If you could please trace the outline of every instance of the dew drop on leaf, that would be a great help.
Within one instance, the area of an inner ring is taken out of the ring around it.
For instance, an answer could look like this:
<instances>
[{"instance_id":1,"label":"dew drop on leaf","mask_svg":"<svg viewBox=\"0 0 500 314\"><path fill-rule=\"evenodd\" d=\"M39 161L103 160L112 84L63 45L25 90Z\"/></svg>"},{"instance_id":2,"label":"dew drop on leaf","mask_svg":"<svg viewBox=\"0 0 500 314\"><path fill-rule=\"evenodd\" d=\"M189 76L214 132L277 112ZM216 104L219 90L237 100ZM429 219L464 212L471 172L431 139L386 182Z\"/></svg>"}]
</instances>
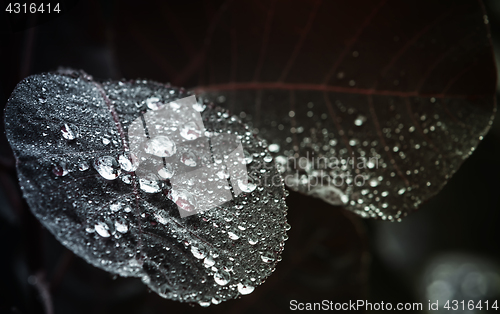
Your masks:
<instances>
[{"instance_id":1,"label":"dew drop on leaf","mask_svg":"<svg viewBox=\"0 0 500 314\"><path fill-rule=\"evenodd\" d=\"M203 250L197 247L193 246L191 246L191 251L194 257L198 259L204 259L206 255L206 252Z\"/></svg>"},{"instance_id":2,"label":"dew drop on leaf","mask_svg":"<svg viewBox=\"0 0 500 314\"><path fill-rule=\"evenodd\" d=\"M261 258L264 263L269 263L274 262L275 258L273 253L268 251L267 251L263 253L262 252Z\"/></svg>"},{"instance_id":3,"label":"dew drop on leaf","mask_svg":"<svg viewBox=\"0 0 500 314\"><path fill-rule=\"evenodd\" d=\"M250 281L245 281L245 283L238 283L237 288L240 294L245 295L249 294L253 292L255 288L251 285Z\"/></svg>"},{"instance_id":4,"label":"dew drop on leaf","mask_svg":"<svg viewBox=\"0 0 500 314\"><path fill-rule=\"evenodd\" d=\"M78 130L76 126L72 124L68 124L66 123L60 128L63 138L69 141L75 140L78 134Z\"/></svg>"},{"instance_id":5,"label":"dew drop on leaf","mask_svg":"<svg viewBox=\"0 0 500 314\"><path fill-rule=\"evenodd\" d=\"M65 162L60 162L53 166L52 171L53 173L56 177L65 176L69 173Z\"/></svg>"},{"instance_id":6,"label":"dew drop on leaf","mask_svg":"<svg viewBox=\"0 0 500 314\"><path fill-rule=\"evenodd\" d=\"M166 164L158 170L158 174L161 178L166 179L171 179L175 172L173 166L170 164Z\"/></svg>"},{"instance_id":7,"label":"dew drop on leaf","mask_svg":"<svg viewBox=\"0 0 500 314\"><path fill-rule=\"evenodd\" d=\"M79 171L85 171L89 169L89 164L85 161L83 161L79 163L78 166Z\"/></svg>"},{"instance_id":8,"label":"dew drop on leaf","mask_svg":"<svg viewBox=\"0 0 500 314\"><path fill-rule=\"evenodd\" d=\"M103 222L99 222L94 226L95 230L100 236L105 238L110 237L109 228L107 224Z\"/></svg>"},{"instance_id":9,"label":"dew drop on leaf","mask_svg":"<svg viewBox=\"0 0 500 314\"><path fill-rule=\"evenodd\" d=\"M218 284L222 286L227 285L229 282L231 278L231 275L227 272L225 270L219 269L214 275L214 281Z\"/></svg>"},{"instance_id":10,"label":"dew drop on leaf","mask_svg":"<svg viewBox=\"0 0 500 314\"><path fill-rule=\"evenodd\" d=\"M100 175L104 178L108 180L114 180L120 175L121 171L118 163L114 157L108 156L103 156L95 159L93 165L94 167Z\"/></svg>"},{"instance_id":11,"label":"dew drop on leaf","mask_svg":"<svg viewBox=\"0 0 500 314\"><path fill-rule=\"evenodd\" d=\"M159 135L151 139L145 144L144 149L146 153L151 154L158 157L169 157L176 153L176 145L171 139L166 136Z\"/></svg>"},{"instance_id":12,"label":"dew drop on leaf","mask_svg":"<svg viewBox=\"0 0 500 314\"><path fill-rule=\"evenodd\" d=\"M137 158L134 154L123 154L119 156L118 161L122 170L129 172L135 171L139 165L139 162Z\"/></svg>"},{"instance_id":13,"label":"dew drop on leaf","mask_svg":"<svg viewBox=\"0 0 500 314\"><path fill-rule=\"evenodd\" d=\"M139 179L139 183L140 189L147 193L157 193L161 191L161 184L157 176L152 173L142 177Z\"/></svg>"},{"instance_id":14,"label":"dew drop on leaf","mask_svg":"<svg viewBox=\"0 0 500 314\"><path fill-rule=\"evenodd\" d=\"M189 140L194 140L198 138L202 135L202 132L198 127L195 122L188 122L188 123L184 125L181 129L180 134L184 139Z\"/></svg>"},{"instance_id":15,"label":"dew drop on leaf","mask_svg":"<svg viewBox=\"0 0 500 314\"><path fill-rule=\"evenodd\" d=\"M187 153L183 153L180 158L180 161L187 166L191 167L195 167L197 165L196 156L193 152L185 152Z\"/></svg>"}]
</instances>

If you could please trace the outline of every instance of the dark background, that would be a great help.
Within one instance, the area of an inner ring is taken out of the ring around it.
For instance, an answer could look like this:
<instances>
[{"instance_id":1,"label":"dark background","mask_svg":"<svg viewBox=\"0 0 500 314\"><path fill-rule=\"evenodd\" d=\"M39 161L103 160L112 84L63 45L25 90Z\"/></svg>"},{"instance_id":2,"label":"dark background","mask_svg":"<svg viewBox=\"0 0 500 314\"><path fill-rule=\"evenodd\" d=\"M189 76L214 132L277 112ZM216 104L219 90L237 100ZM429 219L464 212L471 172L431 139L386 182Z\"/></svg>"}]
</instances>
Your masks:
<instances>
[{"instance_id":1,"label":"dark background","mask_svg":"<svg viewBox=\"0 0 500 314\"><path fill-rule=\"evenodd\" d=\"M152 293L136 279L116 278L87 264L60 245L33 217L20 195L10 150L4 135L3 122L0 129L0 313L42 313L49 307L56 313L165 313L181 311L254 312L286 312L290 298L320 302L324 298L342 301L366 298L374 302L424 302L424 308L429 298L494 299L500 297L499 212L500 178L500 122L497 118L492 129L473 154L439 194L400 223L363 220L323 202L292 193L288 201L290 205L289 218L292 228L283 259L276 272L265 284L249 296L207 309L165 300ZM68 12L51 20L9 17L3 11L1 16L0 67L0 108L4 108L9 95L19 81L28 75L55 70L60 66L82 69L95 77L119 79L124 75L113 44L117 26L114 22L120 1L64 1L62 8ZM297 250L306 246L317 223L330 231L329 237L315 241L313 250L304 260L291 265ZM500 2L496 0L485 1L494 44L500 46ZM154 68L137 69L128 65L127 78L144 77L168 81ZM305 206L330 216L326 222L309 221L298 213ZM294 222L302 221L306 227L295 228ZM303 277L307 279L305 288L298 284ZM146 13L145 4L138 3Z\"/></svg>"}]
</instances>

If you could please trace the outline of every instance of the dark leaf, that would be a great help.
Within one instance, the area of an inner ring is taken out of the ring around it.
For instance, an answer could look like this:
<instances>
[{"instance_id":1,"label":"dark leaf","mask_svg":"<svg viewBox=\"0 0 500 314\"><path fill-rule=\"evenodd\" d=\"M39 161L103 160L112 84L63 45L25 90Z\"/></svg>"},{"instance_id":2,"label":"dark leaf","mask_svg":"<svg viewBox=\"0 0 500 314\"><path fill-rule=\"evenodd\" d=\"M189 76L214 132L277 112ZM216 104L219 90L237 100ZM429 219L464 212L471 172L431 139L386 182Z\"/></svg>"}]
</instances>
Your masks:
<instances>
[{"instance_id":1,"label":"dark leaf","mask_svg":"<svg viewBox=\"0 0 500 314\"><path fill-rule=\"evenodd\" d=\"M210 104L196 103L191 112L200 112L206 131L197 138L190 150L177 142L177 149L172 156L157 158L167 150L141 155L139 149L154 151L153 143L168 129L173 134L183 134L183 127L190 126L190 114L179 115L179 99L190 95L184 90L149 81L127 81L98 83L83 73L75 74L70 71L65 74L45 74L28 77L19 84L12 94L6 109L6 124L7 136L16 157L19 180L25 198L36 217L67 247L90 263L107 271L124 276L140 277L153 290L165 298L208 305L249 293L272 273L283 249L286 227L283 183L262 142L236 118ZM232 148L224 138L216 134L237 135L241 139L250 176L249 182L235 181L232 172L229 180L226 173L218 179L207 170L206 177L191 177L189 182L176 179L190 168L203 166L214 170L223 161L218 154ZM223 190L229 193L230 199L209 210L183 218L177 205L187 210L200 207L202 202ZM142 147L135 146L131 128L142 120L148 140ZM154 117L148 107L178 118L173 125ZM175 197L176 184L186 184L186 195ZM201 147L205 148L206 155L198 151ZM184 167L175 160L184 160ZM167 171L177 171L172 177Z\"/></svg>"},{"instance_id":2,"label":"dark leaf","mask_svg":"<svg viewBox=\"0 0 500 314\"><path fill-rule=\"evenodd\" d=\"M490 126L495 106L495 69L486 16L480 1L428 0L413 2L391 0L281 1L246 1L199 1L194 4L157 4L157 9L133 18L124 14L118 14L118 58L125 73L160 65L147 73L161 77L168 76L172 82L194 87L204 97L217 102L244 118L269 144L290 188L319 197L330 203L342 205L364 217L379 217L390 220L399 220L439 191L475 148ZM149 27L158 19L167 20L164 27ZM138 53L149 57L136 62ZM152 38L167 38L169 41L156 41ZM135 41L130 49L130 33ZM124 12L130 8L125 3Z\"/></svg>"}]
</instances>

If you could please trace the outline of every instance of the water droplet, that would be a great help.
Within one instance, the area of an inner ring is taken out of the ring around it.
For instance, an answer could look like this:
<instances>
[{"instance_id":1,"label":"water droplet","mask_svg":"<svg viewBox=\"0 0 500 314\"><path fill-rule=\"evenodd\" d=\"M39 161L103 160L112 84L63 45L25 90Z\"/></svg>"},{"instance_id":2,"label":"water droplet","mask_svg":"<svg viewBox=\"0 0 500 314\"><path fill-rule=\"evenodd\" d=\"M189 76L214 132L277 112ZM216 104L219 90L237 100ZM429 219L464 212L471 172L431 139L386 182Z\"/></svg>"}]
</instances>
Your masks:
<instances>
[{"instance_id":1,"label":"water droplet","mask_svg":"<svg viewBox=\"0 0 500 314\"><path fill-rule=\"evenodd\" d=\"M351 146L355 146L359 144L359 140L355 139L351 139L350 141L349 139L349 145Z\"/></svg>"},{"instance_id":2,"label":"water droplet","mask_svg":"<svg viewBox=\"0 0 500 314\"><path fill-rule=\"evenodd\" d=\"M94 167L102 177L108 180L113 180L117 178L120 174L121 170L115 158L110 156L101 156L103 157L96 158L94 161L93 165Z\"/></svg>"},{"instance_id":3,"label":"water droplet","mask_svg":"<svg viewBox=\"0 0 500 314\"><path fill-rule=\"evenodd\" d=\"M371 178L369 181L369 185L372 187L377 187L379 184L379 182L377 178Z\"/></svg>"},{"instance_id":4,"label":"water droplet","mask_svg":"<svg viewBox=\"0 0 500 314\"><path fill-rule=\"evenodd\" d=\"M158 172L159 176L164 179L168 179L172 178L175 172L173 166L170 164L166 164L166 165L159 169Z\"/></svg>"},{"instance_id":5,"label":"water droplet","mask_svg":"<svg viewBox=\"0 0 500 314\"><path fill-rule=\"evenodd\" d=\"M238 283L237 288L240 294L245 295L247 295L253 292L255 288L251 285L249 284L252 282L245 280L244 282L240 283Z\"/></svg>"},{"instance_id":6,"label":"water droplet","mask_svg":"<svg viewBox=\"0 0 500 314\"><path fill-rule=\"evenodd\" d=\"M254 244L258 243L258 237L254 236L255 235L252 235L248 236L248 243L251 245L256 245Z\"/></svg>"},{"instance_id":7,"label":"water droplet","mask_svg":"<svg viewBox=\"0 0 500 314\"><path fill-rule=\"evenodd\" d=\"M106 223L102 222L98 222L95 226L95 231L102 237L110 237L109 227Z\"/></svg>"},{"instance_id":8,"label":"water droplet","mask_svg":"<svg viewBox=\"0 0 500 314\"><path fill-rule=\"evenodd\" d=\"M106 138L102 138L102 143L105 145L107 145L111 142L110 139Z\"/></svg>"},{"instance_id":9,"label":"water droplet","mask_svg":"<svg viewBox=\"0 0 500 314\"><path fill-rule=\"evenodd\" d=\"M191 251L194 257L198 259L204 259L206 257L206 253L205 251L198 248L199 247L191 246Z\"/></svg>"},{"instance_id":10,"label":"water droplet","mask_svg":"<svg viewBox=\"0 0 500 314\"><path fill-rule=\"evenodd\" d=\"M146 153L154 155L158 157L169 157L176 153L176 147L174 142L170 140L167 136L163 136L159 135L154 138L147 141L144 146L144 150Z\"/></svg>"},{"instance_id":11,"label":"water droplet","mask_svg":"<svg viewBox=\"0 0 500 314\"><path fill-rule=\"evenodd\" d=\"M61 131L63 138L69 141L75 140L78 134L78 130L76 126L72 124L68 124L66 123L61 127Z\"/></svg>"},{"instance_id":12,"label":"water droplet","mask_svg":"<svg viewBox=\"0 0 500 314\"><path fill-rule=\"evenodd\" d=\"M244 160L245 164L250 164L253 160L253 155L251 154L246 150L244 150L244 157L245 155Z\"/></svg>"},{"instance_id":13,"label":"water droplet","mask_svg":"<svg viewBox=\"0 0 500 314\"><path fill-rule=\"evenodd\" d=\"M221 299L213 298L212 299L212 303L215 305L217 305L221 303L222 301Z\"/></svg>"},{"instance_id":14,"label":"water droplet","mask_svg":"<svg viewBox=\"0 0 500 314\"><path fill-rule=\"evenodd\" d=\"M188 192L184 190L172 190L171 196L171 200L175 203L182 209L189 212L193 212L196 208L196 202L194 196Z\"/></svg>"},{"instance_id":15,"label":"water droplet","mask_svg":"<svg viewBox=\"0 0 500 314\"><path fill-rule=\"evenodd\" d=\"M115 227L117 231L121 233L125 233L128 232L128 227L127 222L123 219L119 219L115 221Z\"/></svg>"},{"instance_id":16,"label":"water droplet","mask_svg":"<svg viewBox=\"0 0 500 314\"><path fill-rule=\"evenodd\" d=\"M59 163L53 166L52 171L55 176L65 176L69 173L65 162L59 162Z\"/></svg>"},{"instance_id":17,"label":"water droplet","mask_svg":"<svg viewBox=\"0 0 500 314\"><path fill-rule=\"evenodd\" d=\"M274 144L270 144L268 148L270 152L274 153L278 153L280 149L280 145L278 144L272 143Z\"/></svg>"},{"instance_id":18,"label":"water droplet","mask_svg":"<svg viewBox=\"0 0 500 314\"><path fill-rule=\"evenodd\" d=\"M222 286L226 285L230 281L231 277L229 273L221 269L222 270L218 270L214 275L214 279L216 283Z\"/></svg>"},{"instance_id":19,"label":"water droplet","mask_svg":"<svg viewBox=\"0 0 500 314\"><path fill-rule=\"evenodd\" d=\"M213 267L211 266L215 265L215 261L209 256L206 256L208 257L205 257L204 262L205 267Z\"/></svg>"},{"instance_id":20,"label":"water droplet","mask_svg":"<svg viewBox=\"0 0 500 314\"><path fill-rule=\"evenodd\" d=\"M236 232L232 231L228 231L228 235L230 239L234 240L238 240L239 239L239 235Z\"/></svg>"},{"instance_id":21,"label":"water droplet","mask_svg":"<svg viewBox=\"0 0 500 314\"><path fill-rule=\"evenodd\" d=\"M183 126L180 132L180 134L184 139L189 140L194 140L198 138L202 135L202 130L199 129L195 122L189 122Z\"/></svg>"},{"instance_id":22,"label":"water droplet","mask_svg":"<svg viewBox=\"0 0 500 314\"><path fill-rule=\"evenodd\" d=\"M190 167L194 167L197 165L196 156L193 152L186 152L188 153L183 153L180 159L181 162L186 165Z\"/></svg>"},{"instance_id":23,"label":"water droplet","mask_svg":"<svg viewBox=\"0 0 500 314\"><path fill-rule=\"evenodd\" d=\"M192 105L193 109L199 112L201 112L205 110L206 106L207 105L202 104L197 102L198 103L196 103Z\"/></svg>"},{"instance_id":24,"label":"water droplet","mask_svg":"<svg viewBox=\"0 0 500 314\"><path fill-rule=\"evenodd\" d=\"M89 169L89 164L85 161L83 161L79 163L78 167L79 171L85 171Z\"/></svg>"},{"instance_id":25,"label":"water droplet","mask_svg":"<svg viewBox=\"0 0 500 314\"><path fill-rule=\"evenodd\" d=\"M110 208L112 212L116 212L120 209L122 205L119 203L114 203L116 204L112 204L111 203Z\"/></svg>"},{"instance_id":26,"label":"water droplet","mask_svg":"<svg viewBox=\"0 0 500 314\"><path fill-rule=\"evenodd\" d=\"M362 115L357 115L359 116L355 119L354 124L357 126L362 126L366 121L366 117Z\"/></svg>"},{"instance_id":27,"label":"water droplet","mask_svg":"<svg viewBox=\"0 0 500 314\"><path fill-rule=\"evenodd\" d=\"M150 174L143 176L139 179L139 183L140 189L147 193L157 193L161 191L160 181L158 180L157 176L151 173Z\"/></svg>"},{"instance_id":28,"label":"water droplet","mask_svg":"<svg viewBox=\"0 0 500 314\"><path fill-rule=\"evenodd\" d=\"M125 154L119 156L118 161L120 166L124 171L129 172L135 171L139 165L139 161L137 157L133 154L129 154L129 157Z\"/></svg>"},{"instance_id":29,"label":"water droplet","mask_svg":"<svg viewBox=\"0 0 500 314\"><path fill-rule=\"evenodd\" d=\"M273 253L268 251L266 252L264 252L261 256L262 261L266 263L270 263L275 261L275 258Z\"/></svg>"},{"instance_id":30,"label":"water droplet","mask_svg":"<svg viewBox=\"0 0 500 314\"><path fill-rule=\"evenodd\" d=\"M405 193L406 192L406 188L401 188L398 192L399 195L401 195Z\"/></svg>"},{"instance_id":31,"label":"water droplet","mask_svg":"<svg viewBox=\"0 0 500 314\"><path fill-rule=\"evenodd\" d=\"M242 191L248 193L252 192L256 189L256 185L252 183L245 180L238 180L238 186L241 190Z\"/></svg>"},{"instance_id":32,"label":"water droplet","mask_svg":"<svg viewBox=\"0 0 500 314\"><path fill-rule=\"evenodd\" d=\"M126 184L130 184L132 183L131 176L132 175L127 175L129 174L122 176L121 178L122 182L124 182Z\"/></svg>"},{"instance_id":33,"label":"water droplet","mask_svg":"<svg viewBox=\"0 0 500 314\"><path fill-rule=\"evenodd\" d=\"M270 163L268 162L270 162L274 159L273 158L271 155L267 155L263 158L264 162Z\"/></svg>"},{"instance_id":34,"label":"water droplet","mask_svg":"<svg viewBox=\"0 0 500 314\"><path fill-rule=\"evenodd\" d=\"M146 102L147 107L152 110L157 110L162 108L163 107L161 101L160 103L160 98L156 97L149 97L151 98L147 98L145 102Z\"/></svg>"}]
</instances>

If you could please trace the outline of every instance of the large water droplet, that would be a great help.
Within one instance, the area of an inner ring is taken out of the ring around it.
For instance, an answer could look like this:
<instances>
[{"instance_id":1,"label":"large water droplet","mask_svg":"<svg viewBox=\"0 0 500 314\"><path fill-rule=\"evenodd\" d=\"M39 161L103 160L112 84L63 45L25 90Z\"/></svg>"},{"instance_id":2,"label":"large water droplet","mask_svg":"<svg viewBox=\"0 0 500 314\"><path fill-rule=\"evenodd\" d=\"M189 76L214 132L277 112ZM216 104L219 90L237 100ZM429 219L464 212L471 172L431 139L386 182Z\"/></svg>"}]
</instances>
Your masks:
<instances>
[{"instance_id":1,"label":"large water droplet","mask_svg":"<svg viewBox=\"0 0 500 314\"><path fill-rule=\"evenodd\" d=\"M129 172L135 171L139 165L139 161L137 157L133 154L132 153L127 156L127 154L120 155L118 159L120 166L124 171Z\"/></svg>"},{"instance_id":2,"label":"large water droplet","mask_svg":"<svg viewBox=\"0 0 500 314\"><path fill-rule=\"evenodd\" d=\"M213 267L211 266L215 265L215 261L209 256L206 256L208 257L205 257L204 262L205 267Z\"/></svg>"},{"instance_id":3,"label":"large water droplet","mask_svg":"<svg viewBox=\"0 0 500 314\"><path fill-rule=\"evenodd\" d=\"M187 122L182 128L180 132L180 135L187 140L193 140L199 138L202 134L202 130L199 129L195 122Z\"/></svg>"},{"instance_id":4,"label":"large water droplet","mask_svg":"<svg viewBox=\"0 0 500 314\"><path fill-rule=\"evenodd\" d=\"M67 169L67 166L65 162L59 162L59 163L53 166L52 171L55 176L65 176L69 173Z\"/></svg>"},{"instance_id":5,"label":"large water droplet","mask_svg":"<svg viewBox=\"0 0 500 314\"><path fill-rule=\"evenodd\" d=\"M206 301L208 300L201 300L197 303L202 307L207 307L211 305L211 301L210 300Z\"/></svg>"},{"instance_id":6,"label":"large water droplet","mask_svg":"<svg viewBox=\"0 0 500 314\"><path fill-rule=\"evenodd\" d=\"M95 231L102 237L110 237L109 227L106 223L102 222L98 222L95 226Z\"/></svg>"},{"instance_id":7,"label":"large water droplet","mask_svg":"<svg viewBox=\"0 0 500 314\"><path fill-rule=\"evenodd\" d=\"M192 195L188 192L184 190L173 190L171 194L171 200L177 204L180 208L188 212L193 212L196 208L196 202L194 196Z\"/></svg>"},{"instance_id":8,"label":"large water droplet","mask_svg":"<svg viewBox=\"0 0 500 314\"><path fill-rule=\"evenodd\" d=\"M244 160L245 164L250 164L253 160L253 155L247 151L245 149L244 151Z\"/></svg>"},{"instance_id":9,"label":"large water droplet","mask_svg":"<svg viewBox=\"0 0 500 314\"><path fill-rule=\"evenodd\" d=\"M228 231L228 235L230 239L234 240L238 240L239 238L239 234L238 236L237 232L233 231Z\"/></svg>"},{"instance_id":10,"label":"large water droplet","mask_svg":"<svg viewBox=\"0 0 500 314\"><path fill-rule=\"evenodd\" d=\"M103 157L96 158L94 161L93 165L94 167L102 177L108 180L113 180L117 178L120 174L121 170L118 163L114 157L108 156L101 156Z\"/></svg>"},{"instance_id":11,"label":"large water droplet","mask_svg":"<svg viewBox=\"0 0 500 314\"><path fill-rule=\"evenodd\" d=\"M229 281L230 281L231 277L229 273L221 269L222 270L218 270L214 275L214 279L216 283L222 286L226 285Z\"/></svg>"},{"instance_id":12,"label":"large water droplet","mask_svg":"<svg viewBox=\"0 0 500 314\"><path fill-rule=\"evenodd\" d=\"M170 140L167 136L161 136L161 135L147 141L144 146L144 149L146 153L154 155L158 157L169 157L176 153L176 147L174 142Z\"/></svg>"},{"instance_id":13,"label":"large water droplet","mask_svg":"<svg viewBox=\"0 0 500 314\"><path fill-rule=\"evenodd\" d=\"M118 232L122 233L126 233L128 230L128 225L125 219L119 218L121 219L116 220L115 223L115 227Z\"/></svg>"},{"instance_id":14,"label":"large water droplet","mask_svg":"<svg viewBox=\"0 0 500 314\"><path fill-rule=\"evenodd\" d=\"M149 109L153 110L157 110L162 108L163 106L164 105L160 102L160 98L156 97L151 97L146 99L146 104Z\"/></svg>"},{"instance_id":15,"label":"large water droplet","mask_svg":"<svg viewBox=\"0 0 500 314\"><path fill-rule=\"evenodd\" d=\"M376 178L371 178L369 181L369 185L372 187L377 187L379 184L379 180Z\"/></svg>"},{"instance_id":16,"label":"large water droplet","mask_svg":"<svg viewBox=\"0 0 500 314\"><path fill-rule=\"evenodd\" d=\"M274 262L275 258L273 253L268 251L265 251L261 256L262 261L266 263L269 263Z\"/></svg>"},{"instance_id":17,"label":"large water droplet","mask_svg":"<svg viewBox=\"0 0 500 314\"><path fill-rule=\"evenodd\" d=\"M252 235L248 236L248 241L250 245L256 245L254 244L258 243L258 237L254 236L255 235Z\"/></svg>"},{"instance_id":18,"label":"large water droplet","mask_svg":"<svg viewBox=\"0 0 500 314\"><path fill-rule=\"evenodd\" d=\"M175 173L174 168L171 164L166 164L166 165L159 169L158 172L159 176L164 179L169 179L173 177L174 173Z\"/></svg>"},{"instance_id":19,"label":"large water droplet","mask_svg":"<svg viewBox=\"0 0 500 314\"><path fill-rule=\"evenodd\" d=\"M75 140L78 134L78 130L76 126L72 124L68 124L66 123L61 127L61 131L63 138L69 141Z\"/></svg>"},{"instance_id":20,"label":"large water droplet","mask_svg":"<svg viewBox=\"0 0 500 314\"><path fill-rule=\"evenodd\" d=\"M238 180L238 185L241 190L242 191L248 193L252 192L256 189L256 185L253 183L249 182L245 180Z\"/></svg>"},{"instance_id":21,"label":"large water droplet","mask_svg":"<svg viewBox=\"0 0 500 314\"><path fill-rule=\"evenodd\" d=\"M249 294L253 292L255 288L252 286L250 281L246 280L244 282L240 283L238 283L237 288L240 294L245 295Z\"/></svg>"},{"instance_id":22,"label":"large water droplet","mask_svg":"<svg viewBox=\"0 0 500 314\"><path fill-rule=\"evenodd\" d=\"M277 153L278 153L280 149L280 145L278 144L273 144L275 143L271 144L270 144L268 148L270 152Z\"/></svg>"},{"instance_id":23,"label":"large water droplet","mask_svg":"<svg viewBox=\"0 0 500 314\"><path fill-rule=\"evenodd\" d=\"M194 167L197 165L196 156L193 152L186 152L188 153L183 153L180 159L181 162L186 165L190 167Z\"/></svg>"},{"instance_id":24,"label":"large water droplet","mask_svg":"<svg viewBox=\"0 0 500 314\"><path fill-rule=\"evenodd\" d=\"M203 250L197 247L193 246L191 246L191 251L194 257L198 259L204 259L206 255L206 252Z\"/></svg>"},{"instance_id":25,"label":"large water droplet","mask_svg":"<svg viewBox=\"0 0 500 314\"><path fill-rule=\"evenodd\" d=\"M198 103L196 103L192 105L193 109L199 112L201 112L205 110L206 106L206 105L196 102Z\"/></svg>"},{"instance_id":26,"label":"large water droplet","mask_svg":"<svg viewBox=\"0 0 500 314\"><path fill-rule=\"evenodd\" d=\"M161 191L161 184L156 175L155 175L151 173L149 174L144 176L139 179L139 185L141 190L148 193L157 193Z\"/></svg>"}]
</instances>

